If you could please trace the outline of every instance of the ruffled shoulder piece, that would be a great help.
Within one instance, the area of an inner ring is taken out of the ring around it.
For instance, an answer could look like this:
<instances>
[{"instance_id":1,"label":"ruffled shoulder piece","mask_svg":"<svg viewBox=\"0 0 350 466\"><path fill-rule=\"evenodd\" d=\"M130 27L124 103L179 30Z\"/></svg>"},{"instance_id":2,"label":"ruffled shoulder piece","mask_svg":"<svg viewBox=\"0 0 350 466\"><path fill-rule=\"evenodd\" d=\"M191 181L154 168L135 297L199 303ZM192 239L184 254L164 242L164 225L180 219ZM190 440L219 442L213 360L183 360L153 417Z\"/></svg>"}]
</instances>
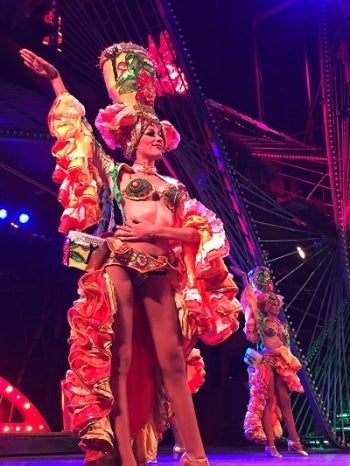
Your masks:
<instances>
[{"instance_id":1,"label":"ruffled shoulder piece","mask_svg":"<svg viewBox=\"0 0 350 466\"><path fill-rule=\"evenodd\" d=\"M59 189L58 198L64 209L60 222L58 230L63 233L73 230L81 231L95 225L101 217L99 206L98 189L102 183L97 171L92 162L94 151L97 150L97 145L90 125L85 118L85 108L76 98L67 92L65 92L56 98L50 110L48 117L48 122L50 133L56 140L51 151L56 160L56 165L52 177L53 181L60 185Z\"/></svg>"}]
</instances>

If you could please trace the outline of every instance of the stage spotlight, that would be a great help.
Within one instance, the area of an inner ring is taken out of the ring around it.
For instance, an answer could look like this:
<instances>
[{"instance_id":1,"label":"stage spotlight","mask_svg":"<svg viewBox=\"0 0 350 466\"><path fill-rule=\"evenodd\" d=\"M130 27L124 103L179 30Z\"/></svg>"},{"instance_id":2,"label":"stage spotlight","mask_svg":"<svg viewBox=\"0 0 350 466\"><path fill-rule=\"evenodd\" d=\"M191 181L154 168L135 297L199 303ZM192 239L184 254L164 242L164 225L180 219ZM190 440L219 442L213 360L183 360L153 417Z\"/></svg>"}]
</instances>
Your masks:
<instances>
[{"instance_id":1,"label":"stage spotlight","mask_svg":"<svg viewBox=\"0 0 350 466\"><path fill-rule=\"evenodd\" d=\"M306 253L304 249L299 245L296 248L297 254L298 254L300 258L304 260L306 257Z\"/></svg>"},{"instance_id":2,"label":"stage spotlight","mask_svg":"<svg viewBox=\"0 0 350 466\"><path fill-rule=\"evenodd\" d=\"M7 218L8 213L6 209L2 208L0 210L0 219L2 220Z\"/></svg>"},{"instance_id":3,"label":"stage spotlight","mask_svg":"<svg viewBox=\"0 0 350 466\"><path fill-rule=\"evenodd\" d=\"M30 218L28 214L24 213L21 213L18 218L18 219L21 224L25 224L28 223Z\"/></svg>"}]
</instances>

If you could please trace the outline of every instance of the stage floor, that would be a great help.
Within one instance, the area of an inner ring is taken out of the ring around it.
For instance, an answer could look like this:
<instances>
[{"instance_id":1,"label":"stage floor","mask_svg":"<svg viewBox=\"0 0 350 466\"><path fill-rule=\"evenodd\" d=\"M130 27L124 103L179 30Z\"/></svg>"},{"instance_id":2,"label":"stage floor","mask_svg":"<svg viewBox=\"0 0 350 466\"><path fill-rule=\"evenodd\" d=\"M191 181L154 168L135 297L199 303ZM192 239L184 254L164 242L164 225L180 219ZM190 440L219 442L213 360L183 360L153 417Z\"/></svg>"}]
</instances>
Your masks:
<instances>
[{"instance_id":1,"label":"stage floor","mask_svg":"<svg viewBox=\"0 0 350 466\"><path fill-rule=\"evenodd\" d=\"M303 457L294 453L289 453L280 448L283 458L277 459L267 457L262 448L248 448L217 450L208 450L208 457L210 462L210 466L227 466L231 465L252 466L259 466L270 465L277 462L288 463L292 466L324 466L335 465L350 466L350 451L309 451L309 457ZM82 455L48 455L21 457L0 457L0 466L83 466L83 459ZM163 449L158 457L157 466L179 466L179 461L172 458L170 449Z\"/></svg>"}]
</instances>

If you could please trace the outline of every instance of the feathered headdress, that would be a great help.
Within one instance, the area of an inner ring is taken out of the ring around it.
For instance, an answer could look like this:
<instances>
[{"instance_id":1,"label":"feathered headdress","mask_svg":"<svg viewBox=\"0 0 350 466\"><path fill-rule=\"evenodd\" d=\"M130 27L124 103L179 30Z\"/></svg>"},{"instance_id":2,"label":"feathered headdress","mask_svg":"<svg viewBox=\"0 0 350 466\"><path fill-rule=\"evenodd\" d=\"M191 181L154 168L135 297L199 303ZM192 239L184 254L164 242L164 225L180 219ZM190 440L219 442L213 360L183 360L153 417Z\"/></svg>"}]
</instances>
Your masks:
<instances>
[{"instance_id":1,"label":"feathered headdress","mask_svg":"<svg viewBox=\"0 0 350 466\"><path fill-rule=\"evenodd\" d=\"M270 270L266 267L260 266L253 269L248 272L248 280L253 289L259 304L262 304L266 302L270 299L277 298L280 306L283 304L283 297L275 293L275 289Z\"/></svg>"},{"instance_id":2,"label":"feathered headdress","mask_svg":"<svg viewBox=\"0 0 350 466\"><path fill-rule=\"evenodd\" d=\"M165 152L175 149L180 141L180 135L171 123L166 120L160 121L154 110L154 103L157 95L156 90L157 77L154 65L146 49L140 46L130 42L114 44L105 49L100 56L99 62L109 96L114 103L100 110L96 119L95 124L108 146L112 148L120 147L123 151L126 158L131 159L143 133L149 125L153 123L161 126L165 141Z\"/></svg>"}]
</instances>

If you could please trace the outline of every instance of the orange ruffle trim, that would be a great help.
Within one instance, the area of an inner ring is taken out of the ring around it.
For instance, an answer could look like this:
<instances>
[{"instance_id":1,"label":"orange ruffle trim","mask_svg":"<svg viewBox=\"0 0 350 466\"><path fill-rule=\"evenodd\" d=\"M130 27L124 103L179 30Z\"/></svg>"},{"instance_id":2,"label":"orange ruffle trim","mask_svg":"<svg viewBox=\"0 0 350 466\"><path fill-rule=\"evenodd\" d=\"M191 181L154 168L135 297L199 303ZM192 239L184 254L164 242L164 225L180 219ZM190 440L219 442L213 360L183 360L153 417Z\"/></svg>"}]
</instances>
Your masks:
<instances>
[{"instance_id":1,"label":"orange ruffle trim","mask_svg":"<svg viewBox=\"0 0 350 466\"><path fill-rule=\"evenodd\" d=\"M58 229L62 233L66 233L70 230L76 230L81 231L96 224L101 216L97 192L98 188L101 184L101 180L93 164L93 154L94 142L91 128L85 119L85 110L82 104L69 93L65 92L55 99L48 116L48 122L50 134L57 139L53 146L52 153L56 160L56 165L52 177L53 181L60 185L58 199L63 207L63 211Z\"/></svg>"}]
</instances>

